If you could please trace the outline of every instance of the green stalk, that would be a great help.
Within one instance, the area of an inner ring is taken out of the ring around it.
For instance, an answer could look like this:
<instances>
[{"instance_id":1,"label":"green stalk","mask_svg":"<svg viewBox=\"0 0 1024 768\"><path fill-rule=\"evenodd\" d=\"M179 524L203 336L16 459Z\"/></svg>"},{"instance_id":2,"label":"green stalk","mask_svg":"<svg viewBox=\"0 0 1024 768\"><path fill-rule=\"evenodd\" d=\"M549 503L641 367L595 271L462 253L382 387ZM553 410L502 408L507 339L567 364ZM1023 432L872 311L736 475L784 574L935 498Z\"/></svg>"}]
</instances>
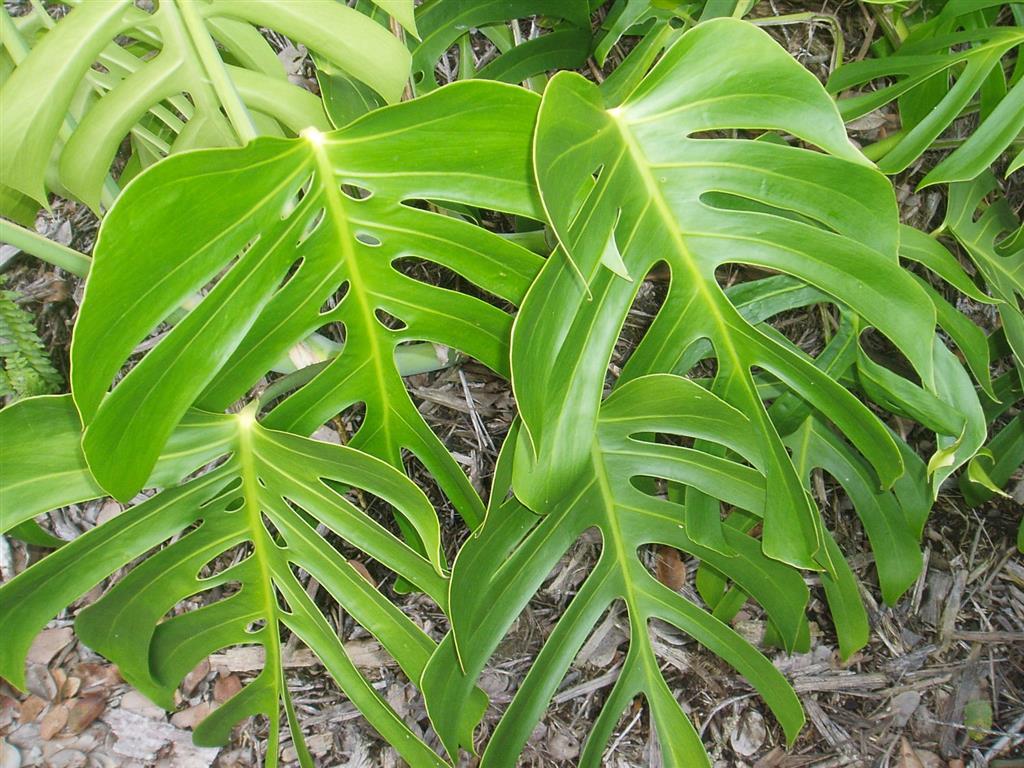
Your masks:
<instances>
[{"instance_id":1,"label":"green stalk","mask_svg":"<svg viewBox=\"0 0 1024 768\"><path fill-rule=\"evenodd\" d=\"M30 50L17 27L5 8L0 5L0 42L8 52L16 66L29 54Z\"/></svg>"},{"instance_id":2,"label":"green stalk","mask_svg":"<svg viewBox=\"0 0 1024 768\"><path fill-rule=\"evenodd\" d=\"M185 2L166 6L176 8L202 64L204 70L210 79L210 83L241 143L246 145L259 135L246 106L241 99L211 38L205 31L202 18L194 3Z\"/></svg>"},{"instance_id":3,"label":"green stalk","mask_svg":"<svg viewBox=\"0 0 1024 768\"><path fill-rule=\"evenodd\" d=\"M904 131L900 130L890 134L885 138L862 148L862 153L870 160L877 161L890 151L904 136Z\"/></svg>"},{"instance_id":4,"label":"green stalk","mask_svg":"<svg viewBox=\"0 0 1024 768\"><path fill-rule=\"evenodd\" d=\"M757 26L777 26L801 23L807 23L824 22L830 27L834 43L831 67L834 71L842 62L844 54L844 40L842 30L837 18L830 14L826 14L809 11L778 16L754 19L750 22Z\"/></svg>"},{"instance_id":5,"label":"green stalk","mask_svg":"<svg viewBox=\"0 0 1024 768\"><path fill-rule=\"evenodd\" d=\"M84 254L48 239L40 234L5 220L0 220L0 241L14 246L22 251L83 278L87 276L92 260Z\"/></svg>"}]
</instances>

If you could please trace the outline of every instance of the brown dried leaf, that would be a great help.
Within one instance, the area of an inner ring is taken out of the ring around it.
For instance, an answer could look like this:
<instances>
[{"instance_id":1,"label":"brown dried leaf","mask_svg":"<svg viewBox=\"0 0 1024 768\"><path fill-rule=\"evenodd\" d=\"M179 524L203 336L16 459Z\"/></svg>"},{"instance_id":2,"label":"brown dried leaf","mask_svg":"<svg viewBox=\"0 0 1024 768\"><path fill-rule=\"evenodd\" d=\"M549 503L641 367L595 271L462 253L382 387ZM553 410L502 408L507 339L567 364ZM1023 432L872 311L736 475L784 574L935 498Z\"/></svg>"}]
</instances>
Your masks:
<instances>
[{"instance_id":1,"label":"brown dried leaf","mask_svg":"<svg viewBox=\"0 0 1024 768\"><path fill-rule=\"evenodd\" d=\"M38 664L29 664L26 673L26 687L29 692L47 701L53 701L57 696L58 688L50 672L46 666Z\"/></svg>"},{"instance_id":2,"label":"brown dried leaf","mask_svg":"<svg viewBox=\"0 0 1024 768\"><path fill-rule=\"evenodd\" d=\"M56 668L51 672L55 685L56 685L58 698L63 698L63 691L68 678L67 672L60 668Z\"/></svg>"},{"instance_id":3,"label":"brown dried leaf","mask_svg":"<svg viewBox=\"0 0 1024 768\"><path fill-rule=\"evenodd\" d=\"M61 687L60 695L63 700L74 698L79 691L81 685L81 681L78 677L72 676L68 676Z\"/></svg>"},{"instance_id":4,"label":"brown dried leaf","mask_svg":"<svg viewBox=\"0 0 1024 768\"><path fill-rule=\"evenodd\" d=\"M175 713L170 718L171 724L178 728L185 729L193 729L214 710L208 702L202 702L196 705Z\"/></svg>"},{"instance_id":5,"label":"brown dried leaf","mask_svg":"<svg viewBox=\"0 0 1024 768\"><path fill-rule=\"evenodd\" d=\"M42 719L39 730L40 738L48 741L58 734L64 727L68 721L69 711L67 704L61 703L52 708Z\"/></svg>"},{"instance_id":6,"label":"brown dried leaf","mask_svg":"<svg viewBox=\"0 0 1024 768\"><path fill-rule=\"evenodd\" d=\"M19 724L23 724L35 722L46 706L47 702L35 695L29 695L21 705L20 712L18 719Z\"/></svg>"},{"instance_id":7,"label":"brown dried leaf","mask_svg":"<svg viewBox=\"0 0 1024 768\"><path fill-rule=\"evenodd\" d=\"M209 673L211 669L209 659L204 659L186 676L181 686L182 693L186 696L192 696L195 691Z\"/></svg>"},{"instance_id":8,"label":"brown dried leaf","mask_svg":"<svg viewBox=\"0 0 1024 768\"><path fill-rule=\"evenodd\" d=\"M362 575L365 580L375 587L378 585L365 565L361 561L354 559L349 559L349 564Z\"/></svg>"},{"instance_id":9,"label":"brown dried leaf","mask_svg":"<svg viewBox=\"0 0 1024 768\"><path fill-rule=\"evenodd\" d=\"M103 712L106 706L105 697L97 694L84 696L74 701L67 719L67 728L70 733L77 735L90 726Z\"/></svg>"},{"instance_id":10,"label":"brown dried leaf","mask_svg":"<svg viewBox=\"0 0 1024 768\"><path fill-rule=\"evenodd\" d=\"M214 700L219 704L226 702L233 696L241 691L242 687L241 682L237 675L231 674L224 677L219 677L214 683Z\"/></svg>"},{"instance_id":11,"label":"brown dried leaf","mask_svg":"<svg viewBox=\"0 0 1024 768\"><path fill-rule=\"evenodd\" d=\"M900 749L896 765L897 768L924 768L923 763L910 743L905 737L902 737L900 743Z\"/></svg>"},{"instance_id":12,"label":"brown dried leaf","mask_svg":"<svg viewBox=\"0 0 1024 768\"><path fill-rule=\"evenodd\" d=\"M122 682L118 669L115 665L92 662L83 662L76 665L72 671L74 676L78 677L81 681L80 691L88 691L99 687L106 688L114 686Z\"/></svg>"},{"instance_id":13,"label":"brown dried leaf","mask_svg":"<svg viewBox=\"0 0 1024 768\"><path fill-rule=\"evenodd\" d=\"M46 665L64 648L73 640L73 631L71 627L56 628L46 629L37 635L30 648L27 655L28 661L32 663Z\"/></svg>"},{"instance_id":14,"label":"brown dried leaf","mask_svg":"<svg viewBox=\"0 0 1024 768\"><path fill-rule=\"evenodd\" d=\"M655 575L660 582L674 591L679 591L685 584L687 575L686 568L679 551L674 548L663 545L659 545L657 549L656 571Z\"/></svg>"}]
</instances>

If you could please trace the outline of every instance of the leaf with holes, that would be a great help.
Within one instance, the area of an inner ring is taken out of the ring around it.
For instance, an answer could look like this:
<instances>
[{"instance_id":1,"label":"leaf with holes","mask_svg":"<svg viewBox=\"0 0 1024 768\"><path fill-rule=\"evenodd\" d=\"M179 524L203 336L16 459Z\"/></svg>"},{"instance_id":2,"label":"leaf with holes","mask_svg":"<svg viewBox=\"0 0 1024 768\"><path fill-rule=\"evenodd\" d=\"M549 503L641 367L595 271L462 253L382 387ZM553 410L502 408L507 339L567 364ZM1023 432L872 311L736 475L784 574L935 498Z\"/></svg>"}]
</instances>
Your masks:
<instances>
[{"instance_id":1,"label":"leaf with holes","mask_svg":"<svg viewBox=\"0 0 1024 768\"><path fill-rule=\"evenodd\" d=\"M6 48L17 66L5 84L0 99L5 128L0 136L0 174L5 185L44 204L48 189L79 198L96 210L109 206L116 187L107 175L125 136L131 134L136 162L144 165L168 153L201 147L241 144L259 133L297 133L306 126L328 127L322 104L315 96L289 82L286 71L259 29L270 28L303 45L391 101L398 101L408 77L410 57L403 45L385 28L341 2L279 3L268 0L165 0L149 13L130 0L77 1L69 14L56 23L46 17L45 24L52 27L33 47L3 10Z\"/></svg>"},{"instance_id":2,"label":"leaf with holes","mask_svg":"<svg viewBox=\"0 0 1024 768\"><path fill-rule=\"evenodd\" d=\"M879 490L870 466L805 401L773 379L762 374L754 377L761 398L772 403L767 413L792 454L801 479L809 486L813 469L824 469L843 486L872 543L884 598L892 604L917 577L921 566L920 541L923 525L932 501L924 464L903 441L897 440L906 470L890 490ZM764 332L773 334L780 344L791 345L793 353L802 356L806 353L772 328L768 321L786 311L829 303L829 296L790 277L780 275L737 284L726 289L726 294L742 317ZM856 581L841 552L826 533L825 543L834 572L820 574L844 658L867 643L867 615L861 603ZM857 367L862 359L857 344L861 323L846 310L841 310L839 328L812 362L826 374L851 386L856 384ZM747 597L737 585L727 586L728 577L702 562L696 582L701 595L722 620L731 619L742 607ZM687 370L708 353L710 346L701 343L688 350L676 367ZM724 523L750 531L755 522L752 517L731 512ZM668 497L684 503L687 489L670 483ZM959 421L950 430L955 437L961 433Z\"/></svg>"},{"instance_id":3,"label":"leaf with holes","mask_svg":"<svg viewBox=\"0 0 1024 768\"><path fill-rule=\"evenodd\" d=\"M874 148L884 151L878 165L886 173L899 173L920 157L960 117L978 112L982 121L978 128L952 153L927 174L921 186L974 178L996 160L998 156L1019 139L1024 126L1024 67L1018 64L1008 78L1003 65L1024 42L1024 16L1016 4L1011 4L1017 26L999 26L994 22L1005 0L950 0L935 18L916 27L893 55L853 62L837 69L828 82L829 92L838 93L890 78L892 83L840 99L839 106L845 120L853 120L898 99L902 130ZM1011 168L1019 167L1024 157L1018 143L1018 155Z\"/></svg>"},{"instance_id":4,"label":"leaf with holes","mask_svg":"<svg viewBox=\"0 0 1024 768\"><path fill-rule=\"evenodd\" d=\"M452 86L422 99L375 112L341 130L294 140L260 139L245 148L197 152L167 159L132 184L103 223L73 343L72 389L85 426L84 452L99 483L118 498L130 498L141 487L169 433L191 405L219 412L244 395L290 347L316 329L336 322L343 328L345 347L335 359L312 370L312 380L275 406L266 419L269 427L308 434L343 410L362 402L366 410L351 443L401 467L403 449L421 461L471 526L481 518L482 505L464 473L423 420L407 393L395 361L396 352L411 342L427 341L460 350L506 376L511 315L480 297L434 286L403 266L420 264L451 270L504 303L521 298L542 259L516 243L422 201L442 201L540 217L528 173L529 141L539 99L521 88L475 80ZM137 345L196 292L213 280L212 288L107 395L108 388Z\"/></svg>"},{"instance_id":5,"label":"leaf with holes","mask_svg":"<svg viewBox=\"0 0 1024 768\"><path fill-rule=\"evenodd\" d=\"M397 470L359 451L270 430L256 423L252 406L236 416L192 412L176 436L178 445L165 462L163 475L217 459L216 467L178 486L166 488L80 536L0 587L0 606L7 630L0 656L0 675L23 688L25 656L36 633L55 615L116 571L143 557L102 598L77 614L76 631L81 640L116 663L125 679L163 707L173 708L175 689L188 672L211 653L235 645L262 645L266 662L258 676L195 728L197 744L225 744L236 722L257 713L270 719L268 762L276 765L280 708L284 708L301 765L312 766L287 688L282 655L285 630L312 649L347 697L408 762L415 765L445 765L441 759L418 738L355 667L337 633L304 588L303 574L313 579L354 619L375 637L412 680L418 680L435 644L338 552L326 537L335 535L445 605L448 587L440 563L440 533L436 515L423 493ZM16 504L14 518L100 494L89 486L68 398L37 398L0 412L5 440L12 426L42 430L53 451L43 463L27 467L4 460L3 485L15 480L22 488L4 498L5 510ZM347 498L352 487L392 505L425 545L428 557L413 551ZM208 592L212 597L200 609L182 610L176 606Z\"/></svg>"},{"instance_id":6,"label":"leaf with holes","mask_svg":"<svg viewBox=\"0 0 1024 768\"><path fill-rule=\"evenodd\" d=\"M514 486L516 494L536 512L552 509L587 467L608 363L626 315L644 277L661 262L673 276L663 306L621 373L623 383L642 374L677 370L691 345L707 342L718 371L711 389L750 419L761 442L768 486L763 537L765 554L798 566L819 569L828 566L819 517L757 392L752 369L764 369L833 422L868 461L883 486L890 486L903 472L901 455L886 426L846 389L784 343L748 323L719 287L716 271L730 263L787 273L851 309L901 348L926 385L933 388L934 307L926 294L897 262L898 222L890 184L851 147L834 105L818 83L763 32L737 20L721 19L699 24L676 43L626 101L608 110L598 89L572 73L559 73L544 94L535 142L536 169L543 202L562 249L546 263L523 304L512 343L513 382L524 423ZM718 502L695 492L688 494L685 522L694 541L725 551ZM833 154L764 141L695 136L727 129L786 131Z\"/></svg>"},{"instance_id":7,"label":"leaf with holes","mask_svg":"<svg viewBox=\"0 0 1024 768\"><path fill-rule=\"evenodd\" d=\"M700 385L680 377L663 374L638 378L616 390L602 406L586 469L561 502L539 517L513 499L491 510L482 531L462 548L453 568L449 607L453 630L429 664L423 682L431 719L449 751L472 744L473 713L461 703L513 621L568 549L587 529L596 528L601 538L601 554L554 627L488 743L481 766L512 766L599 616L619 601L627 608L630 642L616 681L591 727L580 765L598 765L606 744L627 705L640 693L646 698L666 766L709 765L699 738L664 677L648 625L663 621L692 638L736 668L762 694L792 743L804 720L796 695L773 665L731 628L694 603L660 583L643 563L642 548L653 543L677 548L727 573L762 605L789 649L807 632L803 614L809 594L797 570L765 557L756 538L729 526L724 534L733 554L723 555L694 541L683 523L683 507L662 497L657 485L669 480L702 490L760 518L764 513L767 463L751 420ZM735 454L737 460L723 458L683 445L655 440L710 439ZM514 449L510 442L503 456L507 462Z\"/></svg>"}]
</instances>

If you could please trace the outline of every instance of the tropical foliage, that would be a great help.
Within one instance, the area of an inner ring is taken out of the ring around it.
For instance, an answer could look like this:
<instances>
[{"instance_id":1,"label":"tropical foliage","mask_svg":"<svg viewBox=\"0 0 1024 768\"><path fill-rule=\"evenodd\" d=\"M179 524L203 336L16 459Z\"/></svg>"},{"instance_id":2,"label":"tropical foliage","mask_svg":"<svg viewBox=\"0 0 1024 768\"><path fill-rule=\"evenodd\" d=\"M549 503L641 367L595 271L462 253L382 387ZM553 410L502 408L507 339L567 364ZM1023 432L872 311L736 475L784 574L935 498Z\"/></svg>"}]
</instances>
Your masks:
<instances>
[{"instance_id":1,"label":"tropical foliage","mask_svg":"<svg viewBox=\"0 0 1024 768\"><path fill-rule=\"evenodd\" d=\"M0 411L2 532L55 550L0 587L0 611L9 634L0 651L0 676L22 687L27 649L47 621L100 584L104 595L76 615L76 633L149 698L171 709L177 685L208 654L233 645L262 645L266 667L194 731L197 743L222 745L246 716L268 718L267 764L277 764L282 716L301 765L312 765L281 658L283 642L304 643L367 720L411 766L455 764L462 749L482 752L482 765L513 765L601 616L625 610L629 647L580 756L597 766L627 705L642 696L666 766L709 765L700 736L664 673L652 625L689 638L737 670L764 699L791 745L805 722L799 698L766 651L809 646L807 573L818 575L843 658L867 644L870 629L859 583L814 484L824 475L847 497L871 544L881 597L894 605L919 577L922 538L933 501L954 476L973 505L1007 493L1024 459L1024 230L1000 186L1021 167L1024 118L1019 4L950 0L935 11L876 9L887 36L867 57L838 66L825 86L747 15L753 2L626 0L551 4L527 0L276 3L269 0L164 0L154 5L76 0L58 20L39 2L23 15L2 14L0 173L5 242L88 278L71 345L70 393L23 398ZM404 378L473 359L509 383L519 410L484 494L420 412ZM506 635L567 551L589 530L601 549L486 743L475 735L488 703L476 684ZM438 743L420 737L356 668L327 617L324 596L375 637L423 696ZM0 299L1 384L24 396L62 387L24 313L6 290ZM87 203L103 220L91 259L22 228L54 194ZM929 234L902 223L891 178L950 148L917 182L949 185L944 224ZM39 522L48 511L110 495L128 508L69 543L54 539ZM700 562L686 595L658 580L646 565L651 547L673 548ZM862 152L843 125L894 102L901 126ZM394 602L405 591L418 591L447 618L450 629L438 643ZM783 333L779 318L795 311L821 317L822 343L804 347ZM448 505L472 533L449 563L436 505ZM396 576L388 586L370 584L339 550L340 541ZM285 69L271 40L305 46L315 80ZM731 626L743 606L763 612L768 627L760 648ZM661 294L639 337L627 328L632 310L650 285ZM968 303L999 317L990 336L962 310ZM310 437L329 422L341 431L343 446ZM305 588L310 578L325 590L319 602ZM910 442L906 424L929 437Z\"/></svg>"}]
</instances>

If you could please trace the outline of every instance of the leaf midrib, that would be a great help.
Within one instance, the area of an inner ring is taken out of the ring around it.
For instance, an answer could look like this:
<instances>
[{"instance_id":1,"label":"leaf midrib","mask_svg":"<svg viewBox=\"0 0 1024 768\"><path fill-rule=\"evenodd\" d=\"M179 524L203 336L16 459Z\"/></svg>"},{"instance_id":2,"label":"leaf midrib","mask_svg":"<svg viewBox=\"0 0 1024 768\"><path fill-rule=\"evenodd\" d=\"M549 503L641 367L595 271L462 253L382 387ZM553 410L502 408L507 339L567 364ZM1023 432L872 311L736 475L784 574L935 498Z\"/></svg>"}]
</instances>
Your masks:
<instances>
[{"instance_id":1,"label":"leaf midrib","mask_svg":"<svg viewBox=\"0 0 1024 768\"><path fill-rule=\"evenodd\" d=\"M341 262L348 267L349 293L355 301L359 317L362 322L363 330L367 335L372 367L378 393L384 393L388 391L384 360L380 335L374 332L376 317L368 299L370 294L365 277L362 273L352 242L352 235L333 164L326 150L327 142L309 140L324 193L326 213L330 216L338 231L341 250ZM382 421L387 444L392 444L391 426L390 419L386 417Z\"/></svg>"}]
</instances>

